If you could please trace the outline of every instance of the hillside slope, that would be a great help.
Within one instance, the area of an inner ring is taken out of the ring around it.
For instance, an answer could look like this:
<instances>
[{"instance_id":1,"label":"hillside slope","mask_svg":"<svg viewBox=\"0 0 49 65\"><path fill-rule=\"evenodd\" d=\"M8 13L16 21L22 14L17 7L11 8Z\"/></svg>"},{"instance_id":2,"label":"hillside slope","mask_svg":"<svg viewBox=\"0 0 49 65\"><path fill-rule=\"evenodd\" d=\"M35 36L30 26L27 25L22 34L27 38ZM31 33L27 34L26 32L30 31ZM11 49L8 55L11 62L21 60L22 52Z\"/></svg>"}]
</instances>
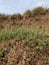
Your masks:
<instances>
[{"instance_id":1,"label":"hillside slope","mask_svg":"<svg viewBox=\"0 0 49 65\"><path fill-rule=\"evenodd\" d=\"M32 11L29 10L24 13L23 15L19 14L8 15L0 14L0 65L49 65L49 9L45 9L41 7L39 7L37 8Z\"/></svg>"}]
</instances>

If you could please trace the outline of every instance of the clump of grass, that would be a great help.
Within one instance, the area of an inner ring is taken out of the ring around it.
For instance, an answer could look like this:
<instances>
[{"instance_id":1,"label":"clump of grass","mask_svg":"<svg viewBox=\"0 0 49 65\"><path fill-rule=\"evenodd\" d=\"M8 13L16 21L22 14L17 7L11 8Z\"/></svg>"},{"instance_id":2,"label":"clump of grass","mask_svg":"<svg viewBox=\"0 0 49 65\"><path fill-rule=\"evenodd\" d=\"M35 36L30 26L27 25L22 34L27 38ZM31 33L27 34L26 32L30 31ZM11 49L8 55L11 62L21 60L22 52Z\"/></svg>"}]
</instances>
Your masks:
<instances>
[{"instance_id":1,"label":"clump of grass","mask_svg":"<svg viewBox=\"0 0 49 65\"><path fill-rule=\"evenodd\" d=\"M0 58L3 57L3 51L0 51Z\"/></svg>"},{"instance_id":2,"label":"clump of grass","mask_svg":"<svg viewBox=\"0 0 49 65\"><path fill-rule=\"evenodd\" d=\"M35 39L35 44L40 45L38 46L43 46L44 45L44 41L40 39Z\"/></svg>"},{"instance_id":3,"label":"clump of grass","mask_svg":"<svg viewBox=\"0 0 49 65\"><path fill-rule=\"evenodd\" d=\"M0 58L4 57L4 52L7 51L7 48L3 48L5 49L0 50Z\"/></svg>"}]
</instances>

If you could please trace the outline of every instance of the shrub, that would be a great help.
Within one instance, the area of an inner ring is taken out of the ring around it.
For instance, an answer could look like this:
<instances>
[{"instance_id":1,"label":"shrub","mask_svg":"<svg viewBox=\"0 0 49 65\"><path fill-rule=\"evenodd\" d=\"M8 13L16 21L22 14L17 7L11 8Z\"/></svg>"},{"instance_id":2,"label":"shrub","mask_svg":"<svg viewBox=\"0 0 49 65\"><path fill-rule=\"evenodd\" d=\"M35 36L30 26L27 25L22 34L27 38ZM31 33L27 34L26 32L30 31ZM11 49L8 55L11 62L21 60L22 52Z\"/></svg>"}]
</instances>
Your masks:
<instances>
[{"instance_id":1,"label":"shrub","mask_svg":"<svg viewBox=\"0 0 49 65\"><path fill-rule=\"evenodd\" d=\"M18 20L22 19L22 15L18 14L14 14L10 16L10 20Z\"/></svg>"},{"instance_id":2,"label":"shrub","mask_svg":"<svg viewBox=\"0 0 49 65\"><path fill-rule=\"evenodd\" d=\"M23 14L24 18L28 19L29 18L32 16L31 13L31 12L32 11L28 10Z\"/></svg>"},{"instance_id":3,"label":"shrub","mask_svg":"<svg viewBox=\"0 0 49 65\"><path fill-rule=\"evenodd\" d=\"M44 15L48 12L45 11L47 10L41 7L38 7L33 10L32 11L32 15Z\"/></svg>"},{"instance_id":4,"label":"shrub","mask_svg":"<svg viewBox=\"0 0 49 65\"><path fill-rule=\"evenodd\" d=\"M49 12L49 7L47 10L48 14Z\"/></svg>"},{"instance_id":5,"label":"shrub","mask_svg":"<svg viewBox=\"0 0 49 65\"><path fill-rule=\"evenodd\" d=\"M17 19L19 20L23 18L21 14L17 14Z\"/></svg>"}]
</instances>

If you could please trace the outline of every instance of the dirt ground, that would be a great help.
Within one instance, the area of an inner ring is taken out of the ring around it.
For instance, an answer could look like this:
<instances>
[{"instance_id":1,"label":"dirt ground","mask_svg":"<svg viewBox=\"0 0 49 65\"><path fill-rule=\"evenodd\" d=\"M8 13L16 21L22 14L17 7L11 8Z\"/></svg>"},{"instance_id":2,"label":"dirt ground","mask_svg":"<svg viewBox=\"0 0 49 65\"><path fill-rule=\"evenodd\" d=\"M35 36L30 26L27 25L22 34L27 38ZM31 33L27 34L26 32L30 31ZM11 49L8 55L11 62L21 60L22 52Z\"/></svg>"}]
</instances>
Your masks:
<instances>
[{"instance_id":1,"label":"dirt ground","mask_svg":"<svg viewBox=\"0 0 49 65\"><path fill-rule=\"evenodd\" d=\"M22 43L22 42L15 39L10 39L12 40L7 40L0 43L0 50L6 49L5 50L3 55L4 56L0 58L0 65L49 65L49 46L47 45L46 45L42 47L39 46L34 44L32 47L29 46Z\"/></svg>"},{"instance_id":2,"label":"dirt ground","mask_svg":"<svg viewBox=\"0 0 49 65\"><path fill-rule=\"evenodd\" d=\"M11 39L4 41L0 42L0 50L4 50L3 56L0 58L0 65L49 65L49 45L42 46L42 47L39 46L34 44L32 47L24 44L22 42L15 39ZM16 21L16 20L12 22L12 20L9 24L9 22L3 23L5 22L0 23L0 28L3 28L1 29L5 28L9 28L13 27L14 28L25 27L34 28L38 28L38 27L42 30L49 30L49 15L42 15L38 16L34 18L24 19L26 18ZM5 27L5 25L6 25L6 26Z\"/></svg>"}]
</instances>

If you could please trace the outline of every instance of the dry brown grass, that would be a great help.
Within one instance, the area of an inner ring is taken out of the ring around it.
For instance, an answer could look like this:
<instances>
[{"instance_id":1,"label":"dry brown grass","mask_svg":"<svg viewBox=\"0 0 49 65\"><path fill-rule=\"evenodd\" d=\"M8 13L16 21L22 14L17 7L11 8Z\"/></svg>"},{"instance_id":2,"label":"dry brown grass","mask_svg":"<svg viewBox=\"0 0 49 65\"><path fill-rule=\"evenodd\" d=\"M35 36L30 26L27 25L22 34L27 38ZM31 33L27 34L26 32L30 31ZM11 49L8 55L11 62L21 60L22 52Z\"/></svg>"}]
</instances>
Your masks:
<instances>
[{"instance_id":1,"label":"dry brown grass","mask_svg":"<svg viewBox=\"0 0 49 65\"><path fill-rule=\"evenodd\" d=\"M22 15L20 14L14 14L10 16L10 20L18 20L22 19Z\"/></svg>"},{"instance_id":2,"label":"dry brown grass","mask_svg":"<svg viewBox=\"0 0 49 65\"><path fill-rule=\"evenodd\" d=\"M44 15L48 12L45 11L47 10L42 7L38 7L33 10L32 11L32 15Z\"/></svg>"},{"instance_id":3,"label":"dry brown grass","mask_svg":"<svg viewBox=\"0 0 49 65\"><path fill-rule=\"evenodd\" d=\"M26 11L23 15L19 14L8 15L0 14L0 29L9 28L13 27L11 28L15 27L13 28L24 27L30 27L28 28L33 27L31 28L35 27L36 27L36 28L40 26L41 28L44 27L49 28L49 21L48 23L49 19L49 15L48 11L49 9L45 9L41 7L37 7L39 8L36 8L31 11L30 10Z\"/></svg>"}]
</instances>

